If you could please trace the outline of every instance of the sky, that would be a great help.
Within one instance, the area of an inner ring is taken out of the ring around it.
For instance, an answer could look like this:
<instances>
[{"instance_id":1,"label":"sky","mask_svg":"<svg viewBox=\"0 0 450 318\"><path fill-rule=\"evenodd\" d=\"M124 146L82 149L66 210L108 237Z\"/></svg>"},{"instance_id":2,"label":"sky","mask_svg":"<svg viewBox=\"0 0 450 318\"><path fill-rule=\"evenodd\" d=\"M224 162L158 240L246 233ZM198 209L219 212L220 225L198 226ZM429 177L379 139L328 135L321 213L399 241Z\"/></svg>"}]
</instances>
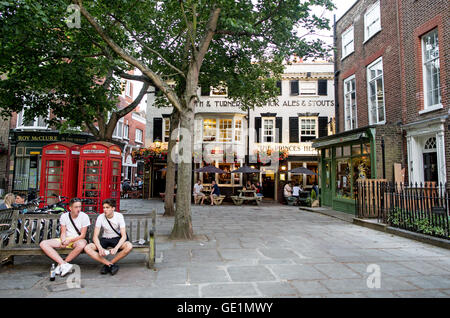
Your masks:
<instances>
[{"instance_id":1,"label":"sky","mask_svg":"<svg viewBox=\"0 0 450 318\"><path fill-rule=\"evenodd\" d=\"M336 10L323 12L324 10L320 8L313 10L314 13L319 16L323 13L323 17L329 18L331 28L330 30L318 32L314 37L318 37L331 46L333 43L333 32L332 28L333 24L333 16L336 15L336 21L358 0L332 0L336 7ZM133 95L137 96L142 86L141 82L134 82L134 86ZM140 104L140 109L145 111L146 107L145 101L148 98L144 97ZM141 74L139 70L136 71L137 75ZM301 31L298 32L301 34Z\"/></svg>"}]
</instances>

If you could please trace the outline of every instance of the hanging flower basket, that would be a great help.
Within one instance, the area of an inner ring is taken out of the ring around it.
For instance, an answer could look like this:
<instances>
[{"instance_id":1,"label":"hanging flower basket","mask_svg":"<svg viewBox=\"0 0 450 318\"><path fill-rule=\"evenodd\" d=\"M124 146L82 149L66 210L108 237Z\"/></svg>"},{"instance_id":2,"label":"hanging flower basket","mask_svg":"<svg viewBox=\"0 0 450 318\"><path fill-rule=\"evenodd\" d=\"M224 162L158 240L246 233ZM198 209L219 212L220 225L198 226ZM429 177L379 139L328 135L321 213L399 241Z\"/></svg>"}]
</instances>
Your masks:
<instances>
[{"instance_id":1,"label":"hanging flower basket","mask_svg":"<svg viewBox=\"0 0 450 318\"><path fill-rule=\"evenodd\" d=\"M168 152L166 147L158 147L152 146L148 148L141 148L132 152L132 159L134 164L138 161L144 161L145 167L147 169L151 166L154 161L158 159L158 160L165 161L167 158Z\"/></svg>"},{"instance_id":2,"label":"hanging flower basket","mask_svg":"<svg viewBox=\"0 0 450 318\"><path fill-rule=\"evenodd\" d=\"M272 158L272 156L274 152L274 150L269 149L266 151L255 151L255 155L257 156L257 162L260 163L268 163ZM282 161L286 159L288 156L288 151L286 150L282 150L278 151L278 161Z\"/></svg>"}]
</instances>

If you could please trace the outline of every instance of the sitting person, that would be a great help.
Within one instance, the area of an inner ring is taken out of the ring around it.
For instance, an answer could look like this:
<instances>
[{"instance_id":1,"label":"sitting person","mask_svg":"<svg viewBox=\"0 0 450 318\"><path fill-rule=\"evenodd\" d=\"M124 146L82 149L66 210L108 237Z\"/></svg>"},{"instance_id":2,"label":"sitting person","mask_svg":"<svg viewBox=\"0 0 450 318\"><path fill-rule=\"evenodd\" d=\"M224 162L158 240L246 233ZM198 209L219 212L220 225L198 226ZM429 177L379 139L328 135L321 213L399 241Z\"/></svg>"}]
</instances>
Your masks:
<instances>
[{"instance_id":1,"label":"sitting person","mask_svg":"<svg viewBox=\"0 0 450 318\"><path fill-rule=\"evenodd\" d=\"M295 197L295 198L298 203L299 194L301 190L302 192L300 185L297 183L296 183L292 190L292 196Z\"/></svg>"},{"instance_id":2,"label":"sitting person","mask_svg":"<svg viewBox=\"0 0 450 318\"><path fill-rule=\"evenodd\" d=\"M5 195L4 200L2 204L0 204L0 210L7 209L8 209L12 208L15 201L15 195L13 193L9 193Z\"/></svg>"},{"instance_id":3,"label":"sitting person","mask_svg":"<svg viewBox=\"0 0 450 318\"><path fill-rule=\"evenodd\" d=\"M284 187L284 197L287 198L292 196L292 182L288 182Z\"/></svg>"},{"instance_id":4,"label":"sitting person","mask_svg":"<svg viewBox=\"0 0 450 318\"><path fill-rule=\"evenodd\" d=\"M255 187L256 191L256 195L259 196L263 196L263 189L260 183L258 182L257 182Z\"/></svg>"},{"instance_id":5,"label":"sitting person","mask_svg":"<svg viewBox=\"0 0 450 318\"><path fill-rule=\"evenodd\" d=\"M201 205L203 205L205 197L206 197L204 193L202 192L203 188L203 185L201 184L201 180L197 180L199 181L195 184L194 185L194 194L193 192L194 198L194 203L197 204L201 197Z\"/></svg>"},{"instance_id":6,"label":"sitting person","mask_svg":"<svg viewBox=\"0 0 450 318\"><path fill-rule=\"evenodd\" d=\"M252 181L248 180L245 187L245 190L254 190L254 185L250 182Z\"/></svg>"},{"instance_id":7,"label":"sitting person","mask_svg":"<svg viewBox=\"0 0 450 318\"><path fill-rule=\"evenodd\" d=\"M126 226L123 215L121 213L115 212L116 202L114 199L107 199L103 201L103 214L99 215L96 221L93 236L93 243L88 244L85 248L85 252L92 258L104 265L99 273L103 274L111 273L109 274L114 275L118 272L119 267L116 263L130 253L133 247L129 240L126 230ZM109 254L116 256L110 261L104 257ZM100 230L103 229L103 234L101 238L99 238ZM113 248L109 251L107 251L108 248Z\"/></svg>"},{"instance_id":8,"label":"sitting person","mask_svg":"<svg viewBox=\"0 0 450 318\"><path fill-rule=\"evenodd\" d=\"M44 253L58 264L55 270L56 275L64 276L71 271L72 271L73 267L69 262L76 258L83 250L87 243L85 238L90 221L88 215L81 211L81 199L77 198L72 198L69 203L69 208L70 212L63 213L60 218L60 238L45 240L40 243L40 246ZM55 249L68 248L73 249L64 261Z\"/></svg>"},{"instance_id":9,"label":"sitting person","mask_svg":"<svg viewBox=\"0 0 450 318\"><path fill-rule=\"evenodd\" d=\"M214 198L220 196L220 191L218 186L215 181L214 179L212 182L212 187L210 195L211 205L214 205Z\"/></svg>"}]
</instances>

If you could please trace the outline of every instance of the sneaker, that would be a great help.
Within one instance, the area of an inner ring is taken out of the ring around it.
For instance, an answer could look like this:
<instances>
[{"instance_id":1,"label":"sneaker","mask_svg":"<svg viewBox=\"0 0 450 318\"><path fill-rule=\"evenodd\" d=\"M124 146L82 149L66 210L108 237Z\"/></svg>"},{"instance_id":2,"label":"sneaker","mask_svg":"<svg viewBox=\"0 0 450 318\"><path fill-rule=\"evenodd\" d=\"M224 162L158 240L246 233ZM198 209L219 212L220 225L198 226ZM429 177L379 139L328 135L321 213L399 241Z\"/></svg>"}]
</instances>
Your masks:
<instances>
[{"instance_id":1,"label":"sneaker","mask_svg":"<svg viewBox=\"0 0 450 318\"><path fill-rule=\"evenodd\" d=\"M107 265L104 265L101 270L100 273L103 275L109 273L107 272L111 272L111 266Z\"/></svg>"},{"instance_id":2,"label":"sneaker","mask_svg":"<svg viewBox=\"0 0 450 318\"><path fill-rule=\"evenodd\" d=\"M64 277L67 273L72 272L73 266L72 264L66 263L60 266L61 268L61 274L60 272L61 277Z\"/></svg>"},{"instance_id":3,"label":"sneaker","mask_svg":"<svg viewBox=\"0 0 450 318\"><path fill-rule=\"evenodd\" d=\"M61 265L58 264L55 269L55 275L61 275Z\"/></svg>"},{"instance_id":4,"label":"sneaker","mask_svg":"<svg viewBox=\"0 0 450 318\"><path fill-rule=\"evenodd\" d=\"M119 270L119 266L115 264L114 264L110 266L110 271L111 275L115 275L118 271Z\"/></svg>"}]
</instances>

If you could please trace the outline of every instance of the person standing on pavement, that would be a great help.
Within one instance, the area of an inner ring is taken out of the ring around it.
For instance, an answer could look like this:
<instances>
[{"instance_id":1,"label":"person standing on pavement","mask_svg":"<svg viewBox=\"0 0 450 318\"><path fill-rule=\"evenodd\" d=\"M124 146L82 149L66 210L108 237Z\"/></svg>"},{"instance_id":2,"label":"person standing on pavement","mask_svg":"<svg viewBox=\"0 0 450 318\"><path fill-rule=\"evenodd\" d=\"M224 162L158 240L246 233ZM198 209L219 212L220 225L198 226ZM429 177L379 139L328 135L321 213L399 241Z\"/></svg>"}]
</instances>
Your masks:
<instances>
[{"instance_id":1,"label":"person standing on pavement","mask_svg":"<svg viewBox=\"0 0 450 318\"><path fill-rule=\"evenodd\" d=\"M93 243L88 244L85 248L85 252L93 259L103 264L104 265L99 273L103 274L111 273L109 274L114 275L118 272L119 267L116 263L130 253L133 247L129 240L126 230L126 226L124 218L122 214L118 212L115 212L116 202L114 199L107 199L103 201L103 214L99 215L96 221L93 236ZM116 256L110 261L104 257L109 254ZM99 238L100 230L103 229L103 234L101 238Z\"/></svg>"},{"instance_id":2,"label":"person standing on pavement","mask_svg":"<svg viewBox=\"0 0 450 318\"><path fill-rule=\"evenodd\" d=\"M90 221L88 215L81 211L81 199L77 198L70 199L69 206L70 212L63 213L60 218L60 238L45 240L40 243L40 246L44 253L58 264L55 270L56 275L64 276L73 270L73 265L69 263L81 253L85 247L87 243L85 238ZM65 259L62 258L55 249L59 249L62 248L66 248L73 249Z\"/></svg>"}]
</instances>

